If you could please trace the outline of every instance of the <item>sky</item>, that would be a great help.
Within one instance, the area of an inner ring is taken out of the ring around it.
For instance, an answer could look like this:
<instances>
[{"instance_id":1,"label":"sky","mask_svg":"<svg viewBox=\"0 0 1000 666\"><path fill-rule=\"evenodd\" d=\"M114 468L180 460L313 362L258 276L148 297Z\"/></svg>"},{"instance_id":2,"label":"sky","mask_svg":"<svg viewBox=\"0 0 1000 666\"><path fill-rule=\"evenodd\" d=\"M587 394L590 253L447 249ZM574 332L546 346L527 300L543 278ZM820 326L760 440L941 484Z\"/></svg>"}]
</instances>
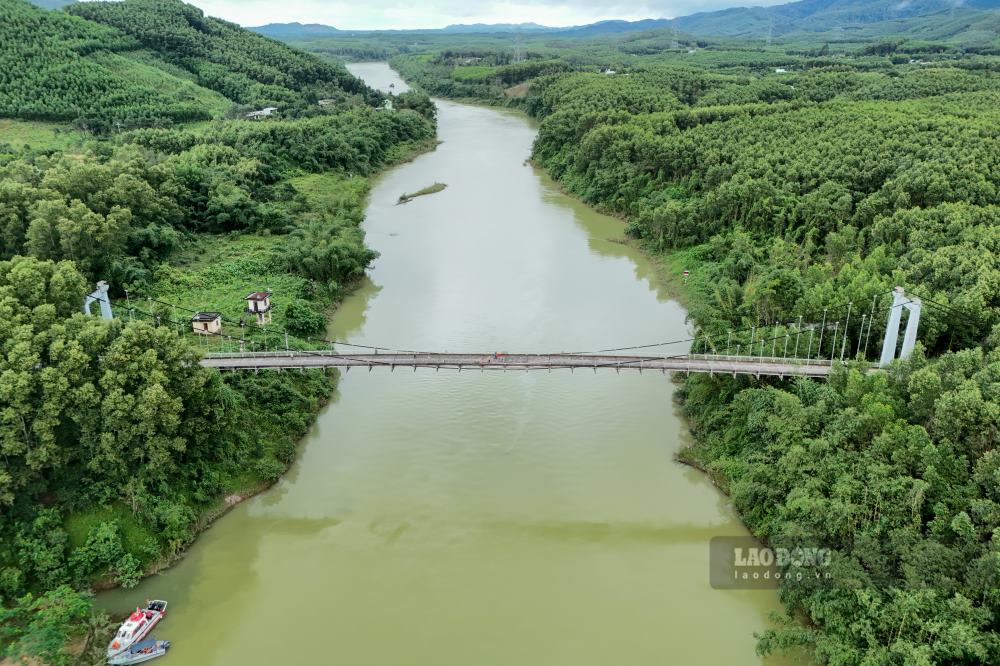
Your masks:
<instances>
[{"instance_id":1,"label":"sky","mask_svg":"<svg viewBox=\"0 0 1000 666\"><path fill-rule=\"evenodd\" d=\"M514 23L531 22L551 26L581 25L609 19L637 20L647 18L672 18L700 11L709 11L736 6L761 6L782 4L790 0L621 0L543 0L537 1L483 0L187 0L208 14L247 26L293 22L326 24L342 29L401 29L438 28L457 23Z\"/></svg>"}]
</instances>

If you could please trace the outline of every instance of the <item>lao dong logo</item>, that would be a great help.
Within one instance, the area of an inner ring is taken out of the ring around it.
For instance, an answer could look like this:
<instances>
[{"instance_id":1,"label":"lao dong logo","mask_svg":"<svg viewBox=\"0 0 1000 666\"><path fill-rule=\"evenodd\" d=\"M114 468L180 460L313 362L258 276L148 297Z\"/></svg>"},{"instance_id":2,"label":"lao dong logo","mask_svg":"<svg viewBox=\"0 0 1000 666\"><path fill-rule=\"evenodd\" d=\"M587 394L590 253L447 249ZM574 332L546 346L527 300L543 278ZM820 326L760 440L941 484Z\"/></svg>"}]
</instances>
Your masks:
<instances>
[{"instance_id":1,"label":"lao dong logo","mask_svg":"<svg viewBox=\"0 0 1000 666\"><path fill-rule=\"evenodd\" d=\"M751 537L716 537L711 540L711 555L710 580L713 587L719 589L751 589L776 588L783 580L828 582L832 577L830 570L832 551L827 548L802 544L791 546L763 546Z\"/></svg>"}]
</instances>

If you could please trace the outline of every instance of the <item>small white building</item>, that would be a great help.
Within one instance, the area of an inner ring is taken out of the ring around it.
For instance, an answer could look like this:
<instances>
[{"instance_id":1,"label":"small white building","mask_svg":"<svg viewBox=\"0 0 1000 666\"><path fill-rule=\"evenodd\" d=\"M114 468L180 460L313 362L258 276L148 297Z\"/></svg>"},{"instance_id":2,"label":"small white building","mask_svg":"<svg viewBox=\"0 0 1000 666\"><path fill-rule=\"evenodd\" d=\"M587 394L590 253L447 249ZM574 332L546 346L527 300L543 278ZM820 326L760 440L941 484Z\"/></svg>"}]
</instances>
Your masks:
<instances>
[{"instance_id":1,"label":"small white building","mask_svg":"<svg viewBox=\"0 0 1000 666\"><path fill-rule=\"evenodd\" d=\"M204 335L215 335L221 333L222 329L222 315L218 312L197 312L191 319L193 333Z\"/></svg>"},{"instance_id":2,"label":"small white building","mask_svg":"<svg viewBox=\"0 0 1000 666\"><path fill-rule=\"evenodd\" d=\"M247 302L247 312L256 316L258 324L271 323L271 314L272 304L270 300L271 291L264 291L262 292L254 292L249 294L244 298Z\"/></svg>"},{"instance_id":3,"label":"small white building","mask_svg":"<svg viewBox=\"0 0 1000 666\"><path fill-rule=\"evenodd\" d=\"M780 68L775 68L774 72L777 74L784 74L788 72L787 68L782 68L778 67Z\"/></svg>"},{"instance_id":4,"label":"small white building","mask_svg":"<svg viewBox=\"0 0 1000 666\"><path fill-rule=\"evenodd\" d=\"M616 71L613 69L609 68L603 71L604 75L612 76L616 75Z\"/></svg>"},{"instance_id":5,"label":"small white building","mask_svg":"<svg viewBox=\"0 0 1000 666\"><path fill-rule=\"evenodd\" d=\"M386 111L394 111L394 108L392 100L388 99L386 99L382 106L382 109Z\"/></svg>"},{"instance_id":6,"label":"small white building","mask_svg":"<svg viewBox=\"0 0 1000 666\"><path fill-rule=\"evenodd\" d=\"M319 105L324 107L329 106L335 105L338 101L335 99L322 99L318 101Z\"/></svg>"},{"instance_id":7,"label":"small white building","mask_svg":"<svg viewBox=\"0 0 1000 666\"><path fill-rule=\"evenodd\" d=\"M251 112L246 114L247 119L257 120L269 117L273 115L280 110L276 107L266 107L260 110Z\"/></svg>"}]
</instances>

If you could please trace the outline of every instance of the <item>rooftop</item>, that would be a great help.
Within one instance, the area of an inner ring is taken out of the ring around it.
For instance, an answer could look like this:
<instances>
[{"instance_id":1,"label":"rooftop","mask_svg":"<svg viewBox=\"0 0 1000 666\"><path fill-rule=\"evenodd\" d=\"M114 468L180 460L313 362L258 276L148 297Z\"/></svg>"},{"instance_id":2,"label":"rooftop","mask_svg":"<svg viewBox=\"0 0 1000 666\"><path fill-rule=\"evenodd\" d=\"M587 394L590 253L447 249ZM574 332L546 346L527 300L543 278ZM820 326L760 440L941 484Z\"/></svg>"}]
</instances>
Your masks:
<instances>
[{"instance_id":1,"label":"rooftop","mask_svg":"<svg viewBox=\"0 0 1000 666\"><path fill-rule=\"evenodd\" d=\"M222 314L218 312L211 312L208 311L204 312L198 312L192 316L191 321L194 322L209 322L213 321L217 319L221 319Z\"/></svg>"}]
</instances>

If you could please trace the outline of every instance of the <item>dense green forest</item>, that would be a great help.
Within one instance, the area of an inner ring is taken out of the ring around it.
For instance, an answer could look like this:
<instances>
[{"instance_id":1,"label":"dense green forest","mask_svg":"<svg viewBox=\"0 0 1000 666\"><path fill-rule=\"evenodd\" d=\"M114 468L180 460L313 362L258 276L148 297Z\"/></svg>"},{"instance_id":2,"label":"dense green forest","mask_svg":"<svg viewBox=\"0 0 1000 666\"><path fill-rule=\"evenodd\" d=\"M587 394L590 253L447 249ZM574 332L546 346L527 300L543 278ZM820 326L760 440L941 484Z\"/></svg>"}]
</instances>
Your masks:
<instances>
[{"instance_id":1,"label":"dense green forest","mask_svg":"<svg viewBox=\"0 0 1000 666\"><path fill-rule=\"evenodd\" d=\"M167 126L180 122L205 120L265 106L276 106L287 116L317 114L316 101L327 98L342 103L377 104L380 96L340 67L228 23L204 16L201 10L177 0L133 0L111 3L96 2L75 4L62 11L44 11L22 0L0 0L0 117L73 122L88 130L104 131L142 126Z\"/></svg>"},{"instance_id":2,"label":"dense green forest","mask_svg":"<svg viewBox=\"0 0 1000 666\"><path fill-rule=\"evenodd\" d=\"M343 69L221 20L204 16L202 11L179 0L130 0L126 2L96 2L76 3L66 8L67 12L116 29L129 36L167 62L193 75L200 85L215 91L240 104L283 107L304 101L310 103L344 93L366 95L375 100L376 94Z\"/></svg>"},{"instance_id":3,"label":"dense green forest","mask_svg":"<svg viewBox=\"0 0 1000 666\"><path fill-rule=\"evenodd\" d=\"M1000 275L1000 60L949 45L910 41L834 45L796 40L774 45L680 44L669 34L632 37L614 44L650 44L650 54L608 59L607 45L578 44L562 58L532 46L514 63L512 47L444 49L395 56L392 63L414 83L435 94L514 106L542 119L532 158L581 199L625 219L627 232L661 260L668 276L691 271L681 288L704 347L746 351L753 331L767 331L767 343L801 327L829 331L814 357L844 354L851 362L826 383L692 376L680 393L697 442L683 457L706 470L728 492L748 527L764 541L795 538L833 548L835 586L785 580L780 593L788 613L784 623L758 637L761 653L804 647L822 664L1000 664L1000 474L995 449L1000 418L1000 301L997 286ZM867 374L859 361L877 356L888 292L898 284L926 299L917 355L882 374ZM862 313L875 313L871 348L862 348ZM820 315L832 304L842 304L825 322ZM854 318L845 322L843 306L854 306ZM834 315L842 337L832 338Z\"/></svg>"},{"instance_id":4,"label":"dense green forest","mask_svg":"<svg viewBox=\"0 0 1000 666\"><path fill-rule=\"evenodd\" d=\"M0 655L69 664L80 650L102 652L107 620L92 610L87 591L94 585L134 585L144 573L170 562L229 503L274 482L295 456L295 445L335 386L336 373L222 376L195 363L209 340L194 341L189 320L195 309L223 312L226 330L258 349L273 348L284 330L297 348L324 334L327 312L364 273L376 254L365 245L361 224L370 174L434 143L434 110L425 94L397 96L394 111L381 110L384 99L342 68L212 18L181 2L139 0L72 8L76 15L41 10L19 0L0 0L0 117L75 121L81 130L65 148L35 147L0 137L0 553ZM247 292L273 288L276 311L269 331L253 323L239 329ZM111 283L116 318L111 322L81 313L82 299L101 278ZM241 117L248 106L269 103L282 107L279 116L254 122ZM71 132L66 125L50 125L51 132ZM254 421L254 430L235 426Z\"/></svg>"},{"instance_id":5,"label":"dense green forest","mask_svg":"<svg viewBox=\"0 0 1000 666\"><path fill-rule=\"evenodd\" d=\"M21 0L1 0L0 5L0 115L27 119L72 120L98 117L111 120L134 119L152 123L154 118L161 122L207 119L211 114L181 95L164 94L158 86L137 84L92 56L98 53L122 53L138 47L134 40L116 31L60 13L40 10Z\"/></svg>"}]
</instances>

